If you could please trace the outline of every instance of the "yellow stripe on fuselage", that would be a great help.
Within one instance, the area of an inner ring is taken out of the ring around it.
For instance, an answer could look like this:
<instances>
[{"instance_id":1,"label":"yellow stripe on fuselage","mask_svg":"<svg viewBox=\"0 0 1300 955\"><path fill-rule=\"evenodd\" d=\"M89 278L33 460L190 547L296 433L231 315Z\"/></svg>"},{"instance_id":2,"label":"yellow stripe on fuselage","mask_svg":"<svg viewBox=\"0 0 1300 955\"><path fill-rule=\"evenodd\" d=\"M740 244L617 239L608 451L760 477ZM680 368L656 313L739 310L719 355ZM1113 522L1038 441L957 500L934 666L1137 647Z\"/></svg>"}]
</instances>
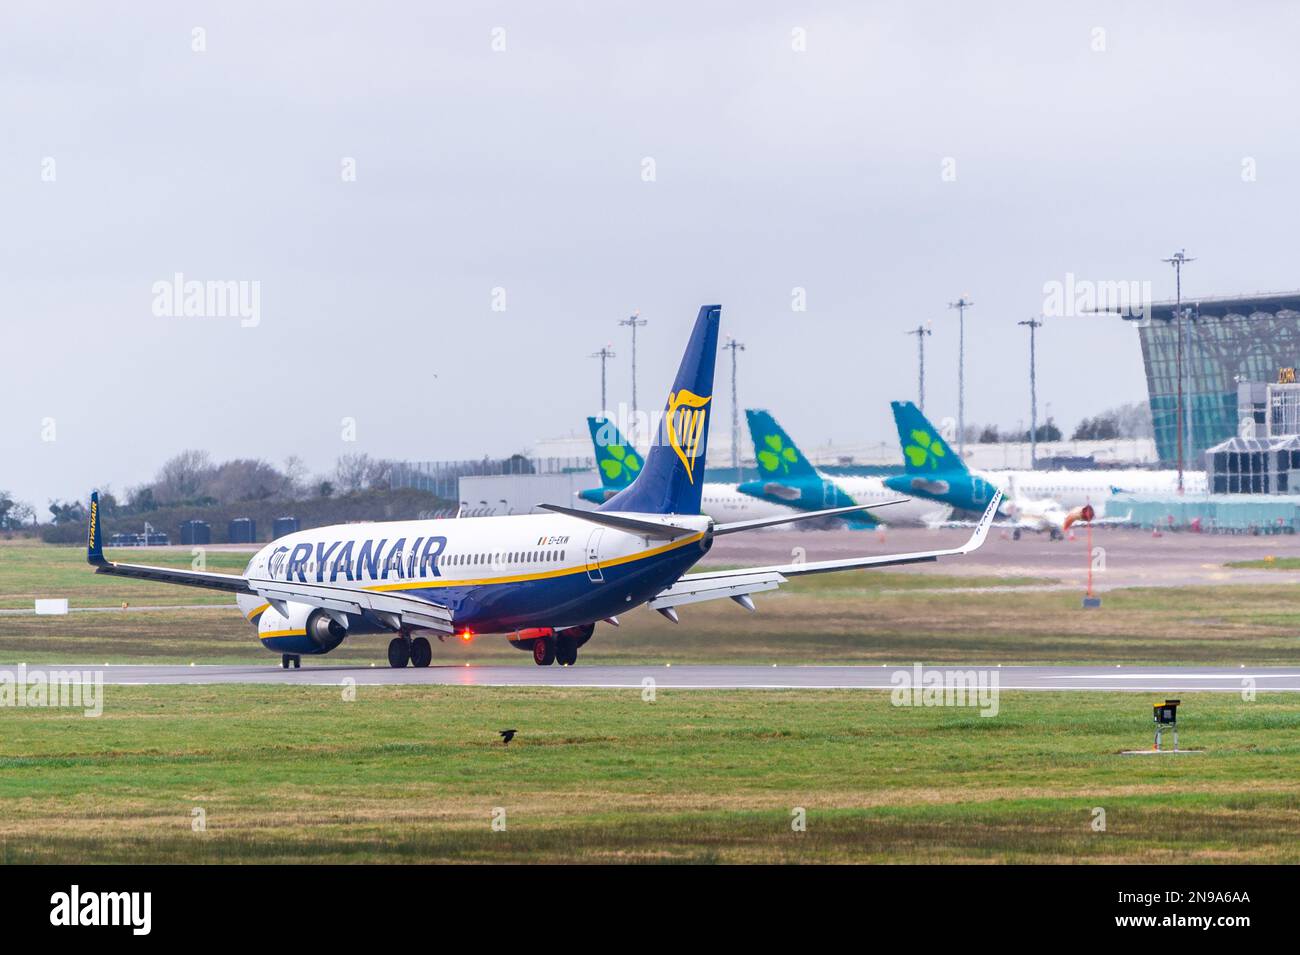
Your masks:
<instances>
[{"instance_id":1,"label":"yellow stripe on fuselage","mask_svg":"<svg viewBox=\"0 0 1300 955\"><path fill-rule=\"evenodd\" d=\"M471 579L432 578L427 580L368 586L363 590L381 592L398 590L514 583L549 579L572 574L587 574L587 566L580 566L527 574ZM698 541L704 537L704 532L641 552L600 562L598 566L601 570L655 556Z\"/></svg>"},{"instance_id":2,"label":"yellow stripe on fuselage","mask_svg":"<svg viewBox=\"0 0 1300 955\"><path fill-rule=\"evenodd\" d=\"M272 638L290 636L306 636L306 630L294 630L289 630L273 631L259 634L259 639L263 640Z\"/></svg>"},{"instance_id":3,"label":"yellow stripe on fuselage","mask_svg":"<svg viewBox=\"0 0 1300 955\"><path fill-rule=\"evenodd\" d=\"M271 606L268 602L251 611L246 617L250 621L256 616L264 612Z\"/></svg>"}]
</instances>

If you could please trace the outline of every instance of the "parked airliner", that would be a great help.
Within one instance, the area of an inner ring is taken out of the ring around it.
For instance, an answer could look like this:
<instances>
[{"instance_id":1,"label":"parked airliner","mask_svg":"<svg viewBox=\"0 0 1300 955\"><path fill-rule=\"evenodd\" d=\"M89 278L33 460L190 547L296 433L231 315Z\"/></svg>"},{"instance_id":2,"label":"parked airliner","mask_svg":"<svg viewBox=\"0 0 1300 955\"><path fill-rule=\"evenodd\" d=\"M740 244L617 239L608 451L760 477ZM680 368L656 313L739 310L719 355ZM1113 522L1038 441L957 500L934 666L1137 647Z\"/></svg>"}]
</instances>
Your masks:
<instances>
[{"instance_id":1,"label":"parked airliner","mask_svg":"<svg viewBox=\"0 0 1300 955\"><path fill-rule=\"evenodd\" d=\"M771 414L766 410L747 409L745 413L754 445L759 478L739 485L739 491L767 501L784 502L803 511L854 504L866 505L867 511L846 516L845 521L850 527L871 528L879 524L932 526L946 520L953 510L950 506L917 495L900 504L896 502L899 493L886 486L882 477L866 475L828 475L815 468ZM884 505L878 513L872 510L878 505Z\"/></svg>"},{"instance_id":2,"label":"parked airliner","mask_svg":"<svg viewBox=\"0 0 1300 955\"><path fill-rule=\"evenodd\" d=\"M1171 470L1113 469L1004 471L970 471L926 417L910 402L891 402L904 457L905 474L886 478L884 483L893 491L931 499L976 513L984 509L994 492L1006 494L1005 512L1011 508L1013 498L1022 501L1022 510L1033 502L1044 503L1063 513L1089 505L1098 519L1106 515L1108 500L1122 494L1174 494L1177 489L1177 472ZM1207 490L1205 471L1188 471L1183 474L1186 494L1205 494Z\"/></svg>"},{"instance_id":3,"label":"parked airliner","mask_svg":"<svg viewBox=\"0 0 1300 955\"><path fill-rule=\"evenodd\" d=\"M679 606L726 597L752 612L752 594L775 589L792 576L912 563L969 553L984 543L999 499L996 494L966 544L951 549L688 573L720 536L789 521L855 512L860 506L720 524L700 512L721 307L711 304L700 309L668 400L660 431L636 480L592 512L549 504L541 514L395 522L313 528L282 537L257 551L241 575L116 563L104 557L98 495L91 494L87 559L97 572L231 592L266 648L281 654L283 667L300 666L301 656L329 653L351 635L392 633L387 657L392 667L429 666L433 648L422 632L467 638L478 633L503 633L541 665L573 663L601 620L615 625L620 614L645 604L675 623Z\"/></svg>"}]
</instances>

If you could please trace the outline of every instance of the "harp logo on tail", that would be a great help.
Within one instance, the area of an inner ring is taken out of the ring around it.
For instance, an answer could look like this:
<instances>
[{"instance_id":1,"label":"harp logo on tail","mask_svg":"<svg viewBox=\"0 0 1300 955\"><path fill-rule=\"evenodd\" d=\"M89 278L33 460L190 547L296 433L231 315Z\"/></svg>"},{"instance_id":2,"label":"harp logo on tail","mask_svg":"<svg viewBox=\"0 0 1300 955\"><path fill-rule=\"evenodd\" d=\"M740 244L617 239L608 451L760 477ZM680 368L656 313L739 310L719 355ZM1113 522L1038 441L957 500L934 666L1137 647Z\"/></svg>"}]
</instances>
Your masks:
<instances>
[{"instance_id":1,"label":"harp logo on tail","mask_svg":"<svg viewBox=\"0 0 1300 955\"><path fill-rule=\"evenodd\" d=\"M703 445L706 425L707 407L712 396L702 397L684 388L670 395L668 410L668 441L686 469L689 481L693 484L693 471L697 456Z\"/></svg>"}]
</instances>

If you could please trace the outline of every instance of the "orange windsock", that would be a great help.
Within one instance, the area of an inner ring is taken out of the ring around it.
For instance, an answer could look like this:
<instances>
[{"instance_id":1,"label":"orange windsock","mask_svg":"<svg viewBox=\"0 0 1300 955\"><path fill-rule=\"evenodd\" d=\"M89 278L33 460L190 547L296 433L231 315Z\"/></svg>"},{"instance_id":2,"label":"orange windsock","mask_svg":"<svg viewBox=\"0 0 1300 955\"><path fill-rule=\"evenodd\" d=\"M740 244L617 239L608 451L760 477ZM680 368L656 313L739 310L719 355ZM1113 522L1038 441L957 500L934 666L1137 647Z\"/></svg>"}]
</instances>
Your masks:
<instances>
[{"instance_id":1,"label":"orange windsock","mask_svg":"<svg viewBox=\"0 0 1300 955\"><path fill-rule=\"evenodd\" d=\"M1075 522L1091 522L1095 516L1095 511L1088 503L1083 506L1069 511L1063 524L1063 530L1068 530Z\"/></svg>"}]
</instances>

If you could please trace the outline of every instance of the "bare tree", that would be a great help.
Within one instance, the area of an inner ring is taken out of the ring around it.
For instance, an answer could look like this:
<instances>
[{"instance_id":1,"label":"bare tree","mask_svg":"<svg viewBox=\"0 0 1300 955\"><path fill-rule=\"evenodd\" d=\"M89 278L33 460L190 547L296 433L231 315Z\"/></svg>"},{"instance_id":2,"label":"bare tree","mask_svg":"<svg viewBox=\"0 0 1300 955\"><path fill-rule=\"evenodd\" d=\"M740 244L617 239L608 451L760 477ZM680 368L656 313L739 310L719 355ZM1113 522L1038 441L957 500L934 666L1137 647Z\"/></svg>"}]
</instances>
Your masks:
<instances>
[{"instance_id":1,"label":"bare tree","mask_svg":"<svg viewBox=\"0 0 1300 955\"><path fill-rule=\"evenodd\" d=\"M369 455L363 453L342 455L337 459L335 471L335 483L342 492L349 493L361 490L367 486L367 481L373 465Z\"/></svg>"},{"instance_id":2,"label":"bare tree","mask_svg":"<svg viewBox=\"0 0 1300 955\"><path fill-rule=\"evenodd\" d=\"M199 497L204 482L213 470L207 452L196 450L186 450L167 461L161 468L153 486L153 498L161 503L173 503L193 500Z\"/></svg>"}]
</instances>

